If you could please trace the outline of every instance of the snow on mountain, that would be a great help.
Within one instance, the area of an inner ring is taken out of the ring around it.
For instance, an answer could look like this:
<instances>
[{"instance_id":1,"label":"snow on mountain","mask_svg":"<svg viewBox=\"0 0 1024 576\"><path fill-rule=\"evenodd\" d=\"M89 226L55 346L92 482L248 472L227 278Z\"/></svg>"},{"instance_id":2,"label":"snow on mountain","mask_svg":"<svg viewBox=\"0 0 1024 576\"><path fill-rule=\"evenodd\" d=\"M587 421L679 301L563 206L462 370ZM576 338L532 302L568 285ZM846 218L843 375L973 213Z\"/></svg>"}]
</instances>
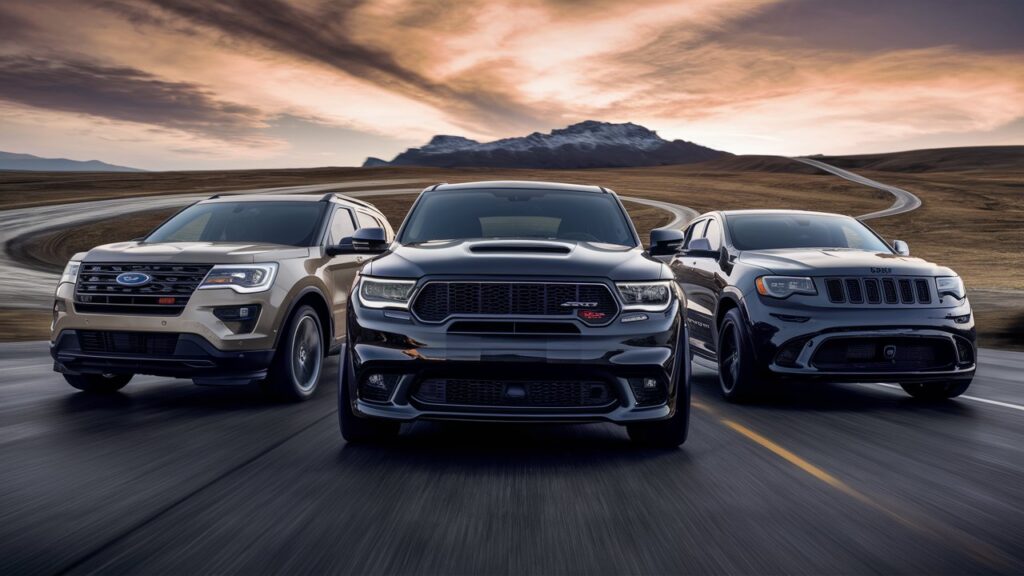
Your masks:
<instances>
[{"instance_id":1,"label":"snow on mountain","mask_svg":"<svg viewBox=\"0 0 1024 576\"><path fill-rule=\"evenodd\" d=\"M485 143L458 136L442 135L435 136L423 147L406 150L389 162L376 158L368 158L364 166L408 165L452 167L457 166L564 168L639 166L692 163L726 156L726 153L681 140L669 141L662 138L655 132L637 124L629 123L616 124L596 121L585 121L545 134L536 132L524 137L507 138Z\"/></svg>"}]
</instances>

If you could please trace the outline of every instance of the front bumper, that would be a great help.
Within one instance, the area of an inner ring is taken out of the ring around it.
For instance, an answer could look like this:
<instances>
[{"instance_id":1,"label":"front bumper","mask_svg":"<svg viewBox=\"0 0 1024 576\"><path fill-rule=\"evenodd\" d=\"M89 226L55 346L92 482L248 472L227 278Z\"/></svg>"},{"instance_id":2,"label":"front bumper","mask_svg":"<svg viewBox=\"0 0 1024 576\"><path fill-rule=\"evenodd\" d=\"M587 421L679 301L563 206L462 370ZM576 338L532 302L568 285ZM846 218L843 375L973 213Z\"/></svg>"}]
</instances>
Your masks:
<instances>
[{"instance_id":1,"label":"front bumper","mask_svg":"<svg viewBox=\"0 0 1024 576\"><path fill-rule=\"evenodd\" d=\"M172 377L192 378L203 384L243 384L266 377L268 368L274 356L274 350L221 351L199 335L179 334L173 346L159 352L144 352L84 351L78 330L62 330L51 346L51 355L54 360L54 370L61 373L73 374L94 373L143 374Z\"/></svg>"},{"instance_id":2,"label":"front bumper","mask_svg":"<svg viewBox=\"0 0 1024 576\"><path fill-rule=\"evenodd\" d=\"M624 324L617 318L606 327L589 327L578 323L579 334L510 335L453 333L452 326L457 320L427 325L403 314L361 307L355 298L349 302L347 351L340 377L354 377L349 399L358 415L406 422L421 419L441 420L583 422L607 421L621 424L664 419L674 414L677 398L686 398L687 378L676 376L688 372L688 363L677 358L680 342L686 342L679 303L675 302L664 312L648 313L648 319ZM429 380L450 382L455 379L504 383L507 391L524 383L563 381L599 383L608 390L608 402L599 406L546 406L534 405L433 403L424 401L418 386ZM364 390L368 377L387 374L388 390L370 399ZM657 383L661 395L656 400L634 393L634 387L645 381Z\"/></svg>"},{"instance_id":3,"label":"front bumper","mask_svg":"<svg viewBox=\"0 0 1024 576\"><path fill-rule=\"evenodd\" d=\"M917 383L971 379L976 371L976 329L968 300L952 307L860 308L823 308L761 297L754 294L743 299L743 311L750 323L756 361L762 369L782 377L839 381L871 381ZM821 361L828 348L846 344L859 345L866 357L850 360L846 365ZM917 366L900 355L903 348L921 349L933 347L936 355L930 366ZM892 347L892 363L877 362L887 347Z\"/></svg>"}]
</instances>

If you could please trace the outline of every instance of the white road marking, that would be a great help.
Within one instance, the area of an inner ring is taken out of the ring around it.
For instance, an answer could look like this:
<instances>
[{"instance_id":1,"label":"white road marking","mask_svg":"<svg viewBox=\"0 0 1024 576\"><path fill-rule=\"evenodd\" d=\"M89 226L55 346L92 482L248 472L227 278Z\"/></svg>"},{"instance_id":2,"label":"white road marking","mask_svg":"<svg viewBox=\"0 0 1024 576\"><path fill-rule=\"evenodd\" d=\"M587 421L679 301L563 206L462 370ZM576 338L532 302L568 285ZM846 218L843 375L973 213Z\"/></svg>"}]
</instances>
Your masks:
<instances>
[{"instance_id":1,"label":"white road marking","mask_svg":"<svg viewBox=\"0 0 1024 576\"><path fill-rule=\"evenodd\" d=\"M966 395L957 396L958 399L963 399L1017 410L1024 411L1024 406L1014 404L1000 401ZM903 389L898 385L883 383L863 383L862 386L879 386L901 390Z\"/></svg>"}]
</instances>

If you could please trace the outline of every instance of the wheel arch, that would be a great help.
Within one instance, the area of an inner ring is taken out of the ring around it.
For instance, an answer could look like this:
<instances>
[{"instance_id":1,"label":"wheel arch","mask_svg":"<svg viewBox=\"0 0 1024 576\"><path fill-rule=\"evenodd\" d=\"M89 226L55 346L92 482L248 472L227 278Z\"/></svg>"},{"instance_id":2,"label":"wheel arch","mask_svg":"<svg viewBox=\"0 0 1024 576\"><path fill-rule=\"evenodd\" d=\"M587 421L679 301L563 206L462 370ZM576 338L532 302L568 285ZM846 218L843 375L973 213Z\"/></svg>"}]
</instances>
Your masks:
<instances>
[{"instance_id":1,"label":"wheel arch","mask_svg":"<svg viewBox=\"0 0 1024 576\"><path fill-rule=\"evenodd\" d=\"M322 337L323 337L325 355L329 353L334 344L333 337L334 332L333 319L325 296L321 290L314 286L307 286L299 291L293 298L283 318L282 323L275 340L275 350L279 345L287 324L296 310L303 305L309 305L317 314L320 320Z\"/></svg>"}]
</instances>

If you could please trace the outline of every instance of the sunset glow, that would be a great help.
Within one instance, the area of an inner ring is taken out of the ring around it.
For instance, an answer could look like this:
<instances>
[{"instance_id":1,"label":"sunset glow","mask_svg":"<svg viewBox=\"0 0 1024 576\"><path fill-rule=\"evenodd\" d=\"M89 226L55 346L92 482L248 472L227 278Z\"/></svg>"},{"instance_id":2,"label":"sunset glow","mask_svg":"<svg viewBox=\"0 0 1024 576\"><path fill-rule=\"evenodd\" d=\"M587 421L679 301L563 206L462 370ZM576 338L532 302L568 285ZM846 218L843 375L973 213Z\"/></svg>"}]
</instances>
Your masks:
<instances>
[{"instance_id":1,"label":"sunset glow","mask_svg":"<svg viewBox=\"0 0 1024 576\"><path fill-rule=\"evenodd\" d=\"M549 130L587 119L643 124L667 138L679 138L735 153L796 154L873 152L913 148L990 144L1024 144L1024 4L1018 2L727 0L659 2L474 0L442 3L413 0L374 0L350 3L303 0L218 1L12 0L0 5L0 150L105 161L151 169L187 169L357 165L367 156L389 157L440 133L486 140Z\"/></svg>"}]
</instances>

